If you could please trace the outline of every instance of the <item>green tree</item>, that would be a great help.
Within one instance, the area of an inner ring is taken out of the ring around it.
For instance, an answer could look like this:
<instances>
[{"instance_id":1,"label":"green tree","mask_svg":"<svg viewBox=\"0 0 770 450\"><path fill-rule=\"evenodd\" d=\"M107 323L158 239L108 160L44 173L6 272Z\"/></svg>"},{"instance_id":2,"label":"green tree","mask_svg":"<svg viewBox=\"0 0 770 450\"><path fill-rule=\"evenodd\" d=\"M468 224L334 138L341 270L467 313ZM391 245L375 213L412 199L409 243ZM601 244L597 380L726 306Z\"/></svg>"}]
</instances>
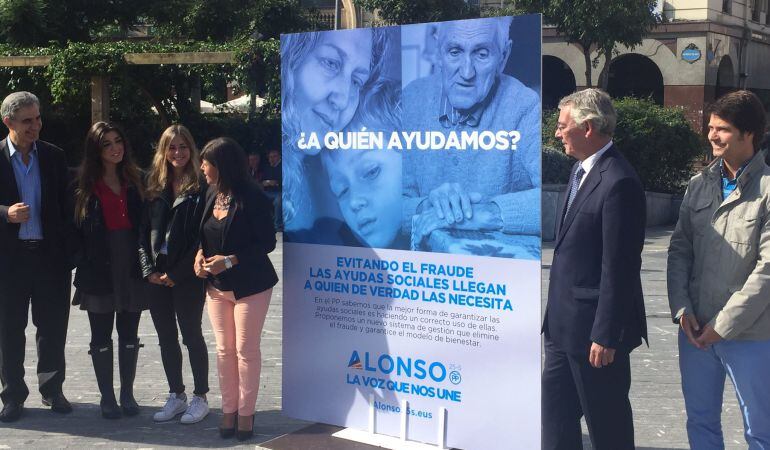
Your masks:
<instances>
[{"instance_id":1,"label":"green tree","mask_svg":"<svg viewBox=\"0 0 770 450\"><path fill-rule=\"evenodd\" d=\"M544 22L555 26L568 42L577 44L582 48L586 66L586 84L592 86L592 69L598 67L600 59L605 58L600 74L599 86L606 89L609 63L612 58L615 45L620 44L633 48L641 43L644 36L662 19L652 11L657 0L517 0L516 7L528 12L543 12ZM598 55L592 59L591 52L594 48Z\"/></svg>"},{"instance_id":2,"label":"green tree","mask_svg":"<svg viewBox=\"0 0 770 450\"><path fill-rule=\"evenodd\" d=\"M41 42L45 39L47 34L45 30L46 22L44 12L44 5L42 0L0 0L0 40L6 42L19 45L30 46Z\"/></svg>"},{"instance_id":3,"label":"green tree","mask_svg":"<svg viewBox=\"0 0 770 450\"><path fill-rule=\"evenodd\" d=\"M0 38L6 42L23 46L46 45L51 41L63 44L68 41L89 42L102 35L105 29L115 30L122 34L139 22L140 13L155 2L151 0L112 0L95 3L91 0L0 0Z\"/></svg>"},{"instance_id":4,"label":"green tree","mask_svg":"<svg viewBox=\"0 0 770 450\"><path fill-rule=\"evenodd\" d=\"M521 5L519 0L503 0L500 7L487 7L482 9L481 14L482 17L489 17L512 16L530 13L542 13L541 9L532 8L527 5Z\"/></svg>"},{"instance_id":5,"label":"green tree","mask_svg":"<svg viewBox=\"0 0 770 450\"><path fill-rule=\"evenodd\" d=\"M162 37L202 40L220 42L234 39L250 37L257 31L265 38L278 38L281 33L303 31L309 29L309 22L298 0L263 0L259 1L247 0L169 0L162 2L156 2L146 8L145 19L155 25L158 32Z\"/></svg>"},{"instance_id":6,"label":"green tree","mask_svg":"<svg viewBox=\"0 0 770 450\"><path fill-rule=\"evenodd\" d=\"M405 24L452 20L479 17L479 10L464 0L354 0L355 4L370 11L377 10L380 18L387 24L398 25Z\"/></svg>"},{"instance_id":7,"label":"green tree","mask_svg":"<svg viewBox=\"0 0 770 450\"><path fill-rule=\"evenodd\" d=\"M678 193L683 191L692 173L692 162L702 154L705 144L702 138L693 129L681 107L662 107L647 99L623 98L613 100L619 117L613 139L618 148L626 157L639 175L645 190L670 193ZM543 179L547 182L567 183L570 164L566 158L550 154L547 149L557 149L563 152L563 144L554 136L559 110L544 112L543 119L542 136L544 152Z\"/></svg>"}]
</instances>

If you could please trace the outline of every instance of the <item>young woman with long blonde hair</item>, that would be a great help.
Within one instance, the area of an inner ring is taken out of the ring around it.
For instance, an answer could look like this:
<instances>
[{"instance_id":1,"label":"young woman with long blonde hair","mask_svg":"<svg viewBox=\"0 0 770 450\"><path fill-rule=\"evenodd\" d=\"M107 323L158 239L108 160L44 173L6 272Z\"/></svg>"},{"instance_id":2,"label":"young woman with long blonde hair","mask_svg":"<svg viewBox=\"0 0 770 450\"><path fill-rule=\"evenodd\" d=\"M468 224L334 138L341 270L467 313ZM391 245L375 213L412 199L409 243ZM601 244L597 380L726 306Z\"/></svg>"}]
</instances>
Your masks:
<instances>
[{"instance_id":1,"label":"young woman with long blonde hair","mask_svg":"<svg viewBox=\"0 0 770 450\"><path fill-rule=\"evenodd\" d=\"M206 396L208 389L208 352L201 328L202 313L205 300L204 282L193 273L193 263L199 244L199 226L203 211L206 185L201 178L199 156L193 137L186 127L176 124L168 127L160 137L147 181L147 199L140 228L139 252L143 278L149 282L150 313L158 335L162 361L169 387L169 395L163 408L154 415L154 420L159 422L171 420L182 413L181 422L186 424L200 422L209 412ZM187 350L195 386L193 399L188 403L182 376L182 354L178 338L177 323Z\"/></svg>"}]
</instances>

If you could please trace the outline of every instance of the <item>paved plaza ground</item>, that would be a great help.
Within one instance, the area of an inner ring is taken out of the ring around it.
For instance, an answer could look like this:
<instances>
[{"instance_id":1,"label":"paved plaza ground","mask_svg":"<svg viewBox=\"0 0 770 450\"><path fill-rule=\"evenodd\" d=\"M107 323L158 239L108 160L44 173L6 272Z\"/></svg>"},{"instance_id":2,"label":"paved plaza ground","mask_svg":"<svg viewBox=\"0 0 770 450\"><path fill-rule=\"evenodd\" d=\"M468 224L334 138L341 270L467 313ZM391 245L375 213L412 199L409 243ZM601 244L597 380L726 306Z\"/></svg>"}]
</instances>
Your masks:
<instances>
[{"instance_id":1,"label":"paved plaza ground","mask_svg":"<svg viewBox=\"0 0 770 450\"><path fill-rule=\"evenodd\" d=\"M255 420L255 438L245 443L220 439L216 430L220 416L215 363L214 337L207 317L203 320L204 334L209 344L210 373L209 380L212 390L208 397L213 413L199 424L185 426L175 422L160 424L153 423L152 415L165 401L167 386L161 364L157 337L148 313L144 313L140 327L140 337L145 345L141 353L135 390L142 412L138 417L113 421L101 420L98 404L99 396L88 353L89 329L86 313L73 308L71 312L67 346L67 379L64 392L76 408L72 414L64 416L56 415L41 405L34 374L36 361L33 325L28 326L26 369L31 392L23 419L13 424L0 424L0 449L39 448L140 448L227 447L239 445L245 448L261 447L306 449L323 448L349 449L368 448L362 445L350 445L328 437L329 427L313 427L296 436L292 444L270 444L269 440L308 427L309 423L285 417L281 413L281 346L282 290L279 283L274 292L262 340L263 370ZM666 252L672 229L648 229L644 253L642 274L650 336L650 347L643 346L632 354L633 379L631 396L634 412L637 444L640 449L688 449L684 428L685 418L677 364L676 327L670 321L666 295ZM728 449L746 448L735 394L727 381L723 417L723 426ZM546 242L543 253L543 295L545 299L553 245ZM279 272L282 265L282 251L277 250L270 256ZM192 391L191 374L186 366L185 381ZM504 448L516 448L515 443L506 444Z\"/></svg>"}]
</instances>

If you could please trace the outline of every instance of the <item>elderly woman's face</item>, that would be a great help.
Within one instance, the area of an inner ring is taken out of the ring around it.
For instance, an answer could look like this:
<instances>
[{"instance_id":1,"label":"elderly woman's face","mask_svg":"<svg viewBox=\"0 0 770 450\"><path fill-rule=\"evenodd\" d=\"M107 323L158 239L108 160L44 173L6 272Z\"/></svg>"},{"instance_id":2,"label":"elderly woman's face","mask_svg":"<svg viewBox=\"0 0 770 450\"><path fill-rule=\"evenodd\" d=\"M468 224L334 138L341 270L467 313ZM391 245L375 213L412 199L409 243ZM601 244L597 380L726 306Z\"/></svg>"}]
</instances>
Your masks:
<instances>
[{"instance_id":1,"label":"elderly woman's face","mask_svg":"<svg viewBox=\"0 0 770 450\"><path fill-rule=\"evenodd\" d=\"M461 110L471 109L477 104L484 100L489 92L505 61L506 49L500 48L497 37L497 27L492 23L457 22L443 25L443 29L439 30L439 47L438 51L442 72L443 87L450 104L455 108Z\"/></svg>"},{"instance_id":2,"label":"elderly woman's face","mask_svg":"<svg viewBox=\"0 0 770 450\"><path fill-rule=\"evenodd\" d=\"M322 143L326 132L341 130L351 119L358 105L360 90L369 79L372 54L372 35L370 30L356 30L355 37L349 33L324 33L315 47L295 72L295 93L293 101L300 118L300 131L307 133L315 132Z\"/></svg>"}]
</instances>

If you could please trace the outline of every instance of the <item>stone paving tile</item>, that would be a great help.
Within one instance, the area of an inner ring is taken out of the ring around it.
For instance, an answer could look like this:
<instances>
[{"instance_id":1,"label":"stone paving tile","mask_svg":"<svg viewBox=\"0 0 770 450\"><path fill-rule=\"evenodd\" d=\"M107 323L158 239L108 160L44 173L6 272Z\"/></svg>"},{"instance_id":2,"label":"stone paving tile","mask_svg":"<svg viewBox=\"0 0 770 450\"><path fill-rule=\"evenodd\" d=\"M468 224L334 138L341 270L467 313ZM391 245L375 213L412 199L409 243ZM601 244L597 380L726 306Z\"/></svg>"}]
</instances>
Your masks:
<instances>
[{"instance_id":1,"label":"stone paving tile","mask_svg":"<svg viewBox=\"0 0 770 450\"><path fill-rule=\"evenodd\" d=\"M41 405L34 376L36 359L34 344L34 327L30 324L27 330L28 341L25 367L31 392L23 419L13 424L0 424L0 449L37 448L129 448L134 449L232 447L252 448L283 434L305 427L309 423L285 417L281 413L281 374L282 290L279 284L274 291L262 339L263 370L257 407L255 438L247 443L219 439L217 432L221 399L216 378L214 339L207 316L203 319L204 335L209 344L210 374L209 402L213 412L202 423L185 426L175 422L160 424L153 423L152 414L161 407L167 394L167 387L161 364L157 337L148 313L144 313L140 327L140 337L146 346L141 351L135 392L142 411L138 417L113 421L101 419L98 406L99 397L88 353L89 330L86 313L72 308L67 343L68 369L64 392L74 404L75 412L65 416L56 415ZM677 363L676 328L669 318L665 279L666 251L672 230L665 228L648 229L642 271L651 347L642 346L632 354L632 380L631 400L634 411L637 447L644 450L688 448L685 430L685 418ZM735 392L727 381L723 413L723 424L727 450L746 448ZM544 244L542 284L545 303L553 245ZM277 269L281 269L283 256L280 248L270 255ZM185 361L185 382L192 391L192 377ZM592 448L585 434L585 449Z\"/></svg>"},{"instance_id":2,"label":"stone paving tile","mask_svg":"<svg viewBox=\"0 0 770 450\"><path fill-rule=\"evenodd\" d=\"M67 341L67 376L63 391L75 408L73 414L62 416L53 413L41 405L34 374L36 361L34 341L34 325L27 328L26 380L31 392L25 406L25 416L14 424L0 424L0 448L184 448L233 447L253 448L258 444L308 425L308 423L284 417L281 413L281 375L282 289L280 283L274 289L262 339L263 366L255 420L255 438L243 444L233 439L222 441L217 432L221 401L216 374L215 340L205 311L203 322L204 336L208 344L210 366L209 384L212 391L207 395L212 412L204 421L193 425L182 425L175 421L159 424L153 423L152 416L165 402L168 389L160 358L157 336L148 312L143 313L138 335L145 346L140 353L135 386L135 395L142 411L138 417L110 421L100 418L98 405L99 395L88 351L90 332L86 313L73 307L71 311ZM190 396L193 386L186 350L183 346L184 368L184 380ZM276 269L282 268L282 252L280 248L270 255ZM119 387L116 361L115 378L116 394Z\"/></svg>"},{"instance_id":3,"label":"stone paving tile","mask_svg":"<svg viewBox=\"0 0 770 450\"><path fill-rule=\"evenodd\" d=\"M644 345L632 352L632 385L630 395L634 415L636 444L638 449L689 449L685 428L686 418L679 376L677 341L677 326L671 322L666 291L666 266L667 250L672 228L654 228L647 230L642 267L642 276L648 327L649 347ZM726 449L746 449L746 444L743 435L743 425L734 391L728 379L726 383L722 420ZM545 306L550 265L553 257L553 243L545 243L543 249L543 306ZM584 423L584 448L591 449L587 434L587 430Z\"/></svg>"}]
</instances>

